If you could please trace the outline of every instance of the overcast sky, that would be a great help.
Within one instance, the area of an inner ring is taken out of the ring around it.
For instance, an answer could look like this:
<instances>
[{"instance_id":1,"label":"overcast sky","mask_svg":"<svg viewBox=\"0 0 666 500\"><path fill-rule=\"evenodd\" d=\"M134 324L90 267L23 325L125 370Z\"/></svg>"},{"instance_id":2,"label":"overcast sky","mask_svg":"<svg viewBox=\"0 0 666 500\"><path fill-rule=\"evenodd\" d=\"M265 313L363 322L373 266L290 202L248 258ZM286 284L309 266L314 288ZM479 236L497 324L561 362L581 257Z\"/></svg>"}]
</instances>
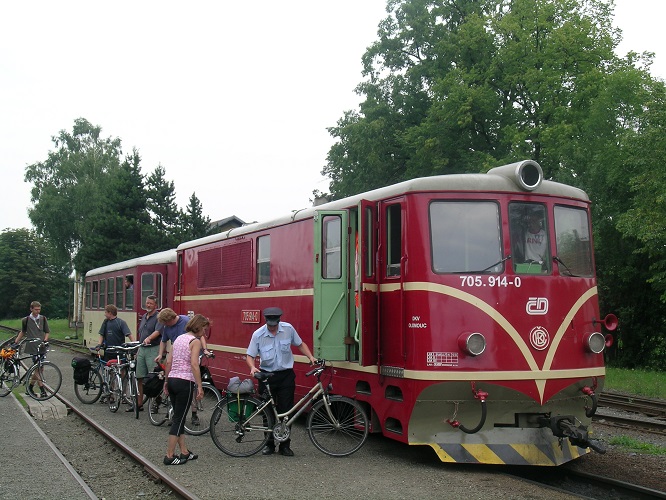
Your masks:
<instances>
[{"instance_id":1,"label":"overcast sky","mask_svg":"<svg viewBox=\"0 0 666 500\"><path fill-rule=\"evenodd\" d=\"M113 2L61 1L3 2L0 11L0 174L2 185L0 229L32 226L26 214L30 203L30 187L23 179L26 165L45 160L53 145L51 138L63 129L71 132L75 118L83 117L102 128L102 137L120 137L125 153L138 148L146 175L160 163L176 186L178 205L184 207L193 191L202 202L204 211L213 220L235 215L247 222L265 219L310 205L313 190L328 191L328 181L319 175L333 140L325 128L334 126L345 110L356 108L361 100L352 90L361 80L361 55L376 38L378 22L385 17L385 0L297 0L246 2L209 1L189 2L118 0ZM666 79L666 37L661 33L666 6L665 0L616 0L615 22L625 35L618 53L649 50L656 53L652 74Z\"/></svg>"}]
</instances>

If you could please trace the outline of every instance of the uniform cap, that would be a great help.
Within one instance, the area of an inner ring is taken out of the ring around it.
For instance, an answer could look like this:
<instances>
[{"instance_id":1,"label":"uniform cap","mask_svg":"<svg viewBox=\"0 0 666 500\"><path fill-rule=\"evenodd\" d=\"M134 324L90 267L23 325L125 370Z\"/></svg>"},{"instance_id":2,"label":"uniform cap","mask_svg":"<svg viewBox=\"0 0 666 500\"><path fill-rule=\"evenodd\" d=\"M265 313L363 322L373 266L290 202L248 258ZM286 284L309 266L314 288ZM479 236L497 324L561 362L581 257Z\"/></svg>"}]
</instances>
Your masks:
<instances>
[{"instance_id":1,"label":"uniform cap","mask_svg":"<svg viewBox=\"0 0 666 500\"><path fill-rule=\"evenodd\" d=\"M268 316L282 316L283 312L279 307L270 307L263 310L263 314L265 317Z\"/></svg>"}]
</instances>

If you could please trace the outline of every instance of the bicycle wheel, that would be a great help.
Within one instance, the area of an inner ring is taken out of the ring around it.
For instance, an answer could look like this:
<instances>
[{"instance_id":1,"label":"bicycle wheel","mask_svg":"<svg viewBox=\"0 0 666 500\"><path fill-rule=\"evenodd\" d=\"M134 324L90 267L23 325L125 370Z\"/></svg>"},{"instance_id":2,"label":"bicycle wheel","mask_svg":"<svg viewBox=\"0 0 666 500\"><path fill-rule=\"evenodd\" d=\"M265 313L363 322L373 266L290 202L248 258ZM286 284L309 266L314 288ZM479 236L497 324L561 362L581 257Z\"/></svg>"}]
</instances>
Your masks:
<instances>
[{"instance_id":1,"label":"bicycle wheel","mask_svg":"<svg viewBox=\"0 0 666 500\"><path fill-rule=\"evenodd\" d=\"M153 425L160 426L169 418L170 406L170 401L168 396L163 393L154 398L149 398L147 402L150 420Z\"/></svg>"},{"instance_id":2,"label":"bicycle wheel","mask_svg":"<svg viewBox=\"0 0 666 500\"><path fill-rule=\"evenodd\" d=\"M134 372L131 372L129 376L129 382L130 386L129 390L131 397L131 403L133 406L133 410L135 418L138 419L139 417L140 408L138 398L139 395L138 390L138 383Z\"/></svg>"},{"instance_id":3,"label":"bicycle wheel","mask_svg":"<svg viewBox=\"0 0 666 500\"><path fill-rule=\"evenodd\" d=\"M13 389L19 377L18 369L11 360L3 360L2 363L2 369L0 372L0 397L4 397L8 395Z\"/></svg>"},{"instance_id":4,"label":"bicycle wheel","mask_svg":"<svg viewBox=\"0 0 666 500\"><path fill-rule=\"evenodd\" d=\"M58 367L54 364L48 361L42 361L32 366L28 371L26 375L26 379L28 386L28 395L34 399L40 401L46 400L54 396L58 391L62 382L62 375Z\"/></svg>"},{"instance_id":5,"label":"bicycle wheel","mask_svg":"<svg viewBox=\"0 0 666 500\"><path fill-rule=\"evenodd\" d=\"M223 398L216 388L208 383L202 384L204 394L203 399L198 401L194 401L192 411L197 414L197 419L191 418L188 422L187 415L184 428L187 433L193 435L202 435L209 431L211 415L217 404Z\"/></svg>"},{"instance_id":6,"label":"bicycle wheel","mask_svg":"<svg viewBox=\"0 0 666 500\"><path fill-rule=\"evenodd\" d=\"M366 414L358 402L349 398L340 396L329 396L330 405L327 410L324 398L314 404L308 416L306 425L310 439L319 450L331 456L342 457L350 455L362 447L368 436L368 422Z\"/></svg>"},{"instance_id":7,"label":"bicycle wheel","mask_svg":"<svg viewBox=\"0 0 666 500\"><path fill-rule=\"evenodd\" d=\"M110 375L109 388L108 402L109 410L112 412L117 412L121 404L122 399L123 395L123 386L121 376L117 373L112 372Z\"/></svg>"},{"instance_id":8,"label":"bicycle wheel","mask_svg":"<svg viewBox=\"0 0 666 500\"><path fill-rule=\"evenodd\" d=\"M89 372L88 381L84 384L74 384L74 391L77 398L84 404L92 404L99 400L102 394L102 390L103 388L101 374L96 370L92 368Z\"/></svg>"},{"instance_id":9,"label":"bicycle wheel","mask_svg":"<svg viewBox=\"0 0 666 500\"><path fill-rule=\"evenodd\" d=\"M232 394L218 403L211 417L210 424L210 431L213 442L222 452L234 457L246 457L255 454L265 446L272 432L274 419L273 415L265 409L257 412L257 408L263 403L259 400L250 396L241 396L240 401Z\"/></svg>"}]
</instances>

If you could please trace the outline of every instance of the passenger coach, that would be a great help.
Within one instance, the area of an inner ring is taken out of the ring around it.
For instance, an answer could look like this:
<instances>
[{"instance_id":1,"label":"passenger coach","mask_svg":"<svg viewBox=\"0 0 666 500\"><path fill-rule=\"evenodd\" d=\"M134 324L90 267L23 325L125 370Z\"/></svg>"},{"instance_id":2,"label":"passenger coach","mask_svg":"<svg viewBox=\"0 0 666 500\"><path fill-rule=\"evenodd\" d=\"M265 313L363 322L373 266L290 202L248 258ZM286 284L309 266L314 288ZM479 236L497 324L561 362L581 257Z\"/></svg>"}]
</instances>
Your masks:
<instances>
[{"instance_id":1,"label":"passenger coach","mask_svg":"<svg viewBox=\"0 0 666 500\"><path fill-rule=\"evenodd\" d=\"M126 321L132 333L136 335L139 319L145 312L144 307L146 296L156 295L159 308L173 305L175 276L176 250L172 250L157 253L98 268L87 272L85 278L84 319L84 345L91 346L97 345L99 338L98 333L105 318L104 309L107 304L117 305L119 317Z\"/></svg>"}]
</instances>

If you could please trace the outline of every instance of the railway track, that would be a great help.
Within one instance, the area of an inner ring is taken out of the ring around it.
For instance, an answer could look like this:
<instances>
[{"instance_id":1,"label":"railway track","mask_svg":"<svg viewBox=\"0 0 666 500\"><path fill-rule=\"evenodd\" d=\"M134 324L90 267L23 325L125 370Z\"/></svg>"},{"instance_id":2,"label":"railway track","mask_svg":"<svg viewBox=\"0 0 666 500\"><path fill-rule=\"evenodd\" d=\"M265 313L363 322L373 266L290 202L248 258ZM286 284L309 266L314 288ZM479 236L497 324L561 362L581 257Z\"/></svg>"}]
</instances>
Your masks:
<instances>
[{"instance_id":1,"label":"railway track","mask_svg":"<svg viewBox=\"0 0 666 500\"><path fill-rule=\"evenodd\" d=\"M170 476L153 465L154 464L133 448L78 408L79 405L74 404L60 394L55 395L67 408L73 412L90 427L121 451L130 457L140 465L144 471L148 473L152 478L159 481L170 488L173 493L184 499L197 499L198 497Z\"/></svg>"},{"instance_id":2,"label":"railway track","mask_svg":"<svg viewBox=\"0 0 666 500\"><path fill-rule=\"evenodd\" d=\"M627 395L605 392L599 396L598 402L599 406L607 407L617 409L638 413L655 418L666 418L666 401L658 399L640 397L640 396Z\"/></svg>"},{"instance_id":3,"label":"railway track","mask_svg":"<svg viewBox=\"0 0 666 500\"><path fill-rule=\"evenodd\" d=\"M508 472L508 474L528 481L547 486L563 493L575 494L586 498L603 500L620 499L666 499L666 492L648 488L611 478L576 470L567 465L558 468L526 467Z\"/></svg>"}]
</instances>

